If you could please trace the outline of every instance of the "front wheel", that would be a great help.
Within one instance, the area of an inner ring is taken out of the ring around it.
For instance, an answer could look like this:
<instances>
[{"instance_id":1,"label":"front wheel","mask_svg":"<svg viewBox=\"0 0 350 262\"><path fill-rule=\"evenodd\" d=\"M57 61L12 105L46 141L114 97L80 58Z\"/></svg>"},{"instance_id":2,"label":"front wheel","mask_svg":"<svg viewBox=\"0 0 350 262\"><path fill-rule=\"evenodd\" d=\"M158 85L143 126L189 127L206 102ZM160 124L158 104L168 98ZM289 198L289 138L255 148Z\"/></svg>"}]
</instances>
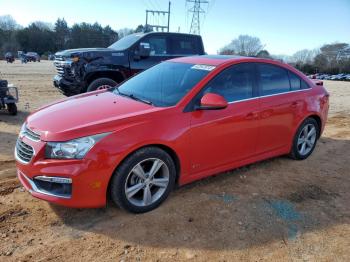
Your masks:
<instances>
[{"instance_id":1,"label":"front wheel","mask_svg":"<svg viewBox=\"0 0 350 262\"><path fill-rule=\"evenodd\" d=\"M117 169L111 180L110 190L112 200L120 207L130 212L137 213L142 213L150 211L157 207L167 198L175 183L176 174L176 170L174 162L168 153L157 147L147 147L137 151L128 157L126 159Z\"/></svg>"},{"instance_id":2,"label":"front wheel","mask_svg":"<svg viewBox=\"0 0 350 262\"><path fill-rule=\"evenodd\" d=\"M89 92L102 89L107 89L113 87L114 87L118 84L115 81L109 78L99 78L95 80L88 86L87 91L88 92Z\"/></svg>"},{"instance_id":3,"label":"front wheel","mask_svg":"<svg viewBox=\"0 0 350 262\"><path fill-rule=\"evenodd\" d=\"M307 118L300 126L297 131L293 140L293 143L292 148L290 153L290 157L294 159L301 160L305 159L311 155L316 145L320 130L318 124L316 120L312 118Z\"/></svg>"}]
</instances>

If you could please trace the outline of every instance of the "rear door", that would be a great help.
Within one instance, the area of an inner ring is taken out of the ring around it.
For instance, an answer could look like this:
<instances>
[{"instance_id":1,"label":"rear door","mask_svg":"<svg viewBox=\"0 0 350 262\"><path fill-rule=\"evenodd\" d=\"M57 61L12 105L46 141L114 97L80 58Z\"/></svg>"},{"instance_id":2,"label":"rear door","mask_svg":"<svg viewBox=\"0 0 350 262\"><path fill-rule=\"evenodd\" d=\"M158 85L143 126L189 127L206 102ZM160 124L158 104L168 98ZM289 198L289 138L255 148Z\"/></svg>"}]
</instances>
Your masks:
<instances>
[{"instance_id":1,"label":"rear door","mask_svg":"<svg viewBox=\"0 0 350 262\"><path fill-rule=\"evenodd\" d=\"M257 69L260 99L259 126L260 126L256 151L259 154L266 153L285 148L290 142L298 113L302 107L301 93L291 89L288 70L272 64L258 63Z\"/></svg>"}]
</instances>

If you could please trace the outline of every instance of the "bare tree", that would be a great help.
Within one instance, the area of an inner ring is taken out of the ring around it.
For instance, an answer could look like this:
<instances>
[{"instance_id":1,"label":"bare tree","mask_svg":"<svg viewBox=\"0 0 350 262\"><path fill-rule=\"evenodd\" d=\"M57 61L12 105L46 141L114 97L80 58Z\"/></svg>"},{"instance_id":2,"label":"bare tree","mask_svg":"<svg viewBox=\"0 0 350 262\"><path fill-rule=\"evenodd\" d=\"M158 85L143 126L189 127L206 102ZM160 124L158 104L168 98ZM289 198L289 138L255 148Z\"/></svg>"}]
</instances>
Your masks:
<instances>
[{"instance_id":1,"label":"bare tree","mask_svg":"<svg viewBox=\"0 0 350 262\"><path fill-rule=\"evenodd\" d=\"M291 60L293 62L297 64L303 65L305 64L312 63L316 55L319 54L319 50L317 49L311 50L307 49L303 49L303 50L298 51L292 55Z\"/></svg>"},{"instance_id":2,"label":"bare tree","mask_svg":"<svg viewBox=\"0 0 350 262\"><path fill-rule=\"evenodd\" d=\"M264 46L261 42L259 38L247 35L239 35L236 39L232 40L231 43L224 47L218 52L221 54L235 54L245 56L256 56L259 52L263 50Z\"/></svg>"},{"instance_id":3,"label":"bare tree","mask_svg":"<svg viewBox=\"0 0 350 262\"><path fill-rule=\"evenodd\" d=\"M31 24L33 24L39 28L39 29L44 30L48 30L53 31L55 27L54 26L52 23L40 21L35 21Z\"/></svg>"},{"instance_id":4,"label":"bare tree","mask_svg":"<svg viewBox=\"0 0 350 262\"><path fill-rule=\"evenodd\" d=\"M12 31L16 29L18 29L19 26L13 17L9 15L3 15L5 16L0 16L0 29L4 30L5 31Z\"/></svg>"},{"instance_id":5,"label":"bare tree","mask_svg":"<svg viewBox=\"0 0 350 262\"><path fill-rule=\"evenodd\" d=\"M118 34L118 37L119 39L131 34L135 31L134 30L130 28L123 28L117 31Z\"/></svg>"}]
</instances>

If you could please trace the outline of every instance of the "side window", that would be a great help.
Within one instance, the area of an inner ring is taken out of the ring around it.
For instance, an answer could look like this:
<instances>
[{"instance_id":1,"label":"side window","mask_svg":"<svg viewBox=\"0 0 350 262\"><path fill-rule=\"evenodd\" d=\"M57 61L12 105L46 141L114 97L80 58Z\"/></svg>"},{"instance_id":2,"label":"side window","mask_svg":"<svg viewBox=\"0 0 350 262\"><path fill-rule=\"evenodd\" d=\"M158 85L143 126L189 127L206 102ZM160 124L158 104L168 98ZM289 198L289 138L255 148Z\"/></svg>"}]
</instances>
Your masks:
<instances>
[{"instance_id":1,"label":"side window","mask_svg":"<svg viewBox=\"0 0 350 262\"><path fill-rule=\"evenodd\" d=\"M254 77L254 65L249 63L242 63L231 67L218 74L214 79L209 82L205 88L204 93L214 93L218 94L222 96L229 102L231 102L246 99L253 97Z\"/></svg>"},{"instance_id":2,"label":"side window","mask_svg":"<svg viewBox=\"0 0 350 262\"><path fill-rule=\"evenodd\" d=\"M289 71L289 76L291 85L291 89L292 91L296 90L305 89L309 88L308 84L298 76L295 74Z\"/></svg>"},{"instance_id":3,"label":"side window","mask_svg":"<svg viewBox=\"0 0 350 262\"><path fill-rule=\"evenodd\" d=\"M301 89L307 89L311 87L303 80L301 80Z\"/></svg>"},{"instance_id":4,"label":"side window","mask_svg":"<svg viewBox=\"0 0 350 262\"><path fill-rule=\"evenodd\" d=\"M262 95L268 95L281 93L290 91L290 85L287 70L284 69L277 66L272 65L268 64L260 64L258 65L259 71L258 69L259 75L259 80L262 92L261 96Z\"/></svg>"},{"instance_id":5,"label":"side window","mask_svg":"<svg viewBox=\"0 0 350 262\"><path fill-rule=\"evenodd\" d=\"M166 51L168 50L167 45L167 41L165 37L159 36L151 36L145 41L148 42L150 45L150 50L151 48L150 55L150 56L161 55L165 55L169 52Z\"/></svg>"},{"instance_id":6,"label":"side window","mask_svg":"<svg viewBox=\"0 0 350 262\"><path fill-rule=\"evenodd\" d=\"M199 54L195 38L174 36L172 37L171 38L171 53L174 55L184 55L195 54Z\"/></svg>"},{"instance_id":7,"label":"side window","mask_svg":"<svg viewBox=\"0 0 350 262\"><path fill-rule=\"evenodd\" d=\"M300 90L301 88L301 80L298 76L291 72L289 72L289 76L290 80L291 88L292 91L296 90Z\"/></svg>"}]
</instances>

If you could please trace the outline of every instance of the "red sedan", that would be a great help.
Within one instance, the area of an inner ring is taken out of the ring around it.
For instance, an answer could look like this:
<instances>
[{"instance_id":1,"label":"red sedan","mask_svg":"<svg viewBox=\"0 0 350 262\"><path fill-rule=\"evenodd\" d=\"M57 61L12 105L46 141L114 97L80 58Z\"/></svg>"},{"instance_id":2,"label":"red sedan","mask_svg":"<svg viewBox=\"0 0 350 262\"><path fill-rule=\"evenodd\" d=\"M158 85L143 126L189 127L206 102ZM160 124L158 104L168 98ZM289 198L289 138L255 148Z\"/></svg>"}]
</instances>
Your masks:
<instances>
[{"instance_id":1,"label":"red sedan","mask_svg":"<svg viewBox=\"0 0 350 262\"><path fill-rule=\"evenodd\" d=\"M176 59L161 63L130 79L118 87L107 90L102 90L73 97L43 107L28 117L22 128L15 149L19 179L24 186L35 197L70 207L101 207L109 197L122 208L132 212L145 212L154 209L164 201L176 184L182 185L215 174L265 159L287 154L296 160L306 159L313 151L326 123L329 105L329 95L321 82L314 82L292 67L273 60L255 58L224 56L196 56Z\"/></svg>"}]
</instances>

